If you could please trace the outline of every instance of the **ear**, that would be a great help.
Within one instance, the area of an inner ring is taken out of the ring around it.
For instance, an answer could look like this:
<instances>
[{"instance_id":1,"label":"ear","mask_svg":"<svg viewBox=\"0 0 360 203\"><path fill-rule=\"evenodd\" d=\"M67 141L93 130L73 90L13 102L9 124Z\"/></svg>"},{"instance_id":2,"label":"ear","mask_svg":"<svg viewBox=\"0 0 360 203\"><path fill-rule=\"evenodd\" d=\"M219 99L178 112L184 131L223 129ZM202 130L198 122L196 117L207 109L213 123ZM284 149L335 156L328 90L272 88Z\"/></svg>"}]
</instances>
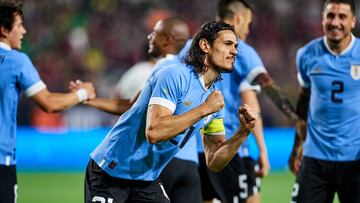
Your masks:
<instances>
[{"instance_id":1,"label":"ear","mask_svg":"<svg viewBox=\"0 0 360 203\"><path fill-rule=\"evenodd\" d=\"M0 26L0 37L7 38L9 32L8 29L7 30L4 26Z\"/></svg>"},{"instance_id":2,"label":"ear","mask_svg":"<svg viewBox=\"0 0 360 203\"><path fill-rule=\"evenodd\" d=\"M243 21L243 17L240 13L236 13L234 17L234 18L236 25L242 25Z\"/></svg>"},{"instance_id":3,"label":"ear","mask_svg":"<svg viewBox=\"0 0 360 203\"><path fill-rule=\"evenodd\" d=\"M351 26L352 29L354 29L356 25L357 17L355 16L353 16Z\"/></svg>"},{"instance_id":4,"label":"ear","mask_svg":"<svg viewBox=\"0 0 360 203\"><path fill-rule=\"evenodd\" d=\"M210 46L207 40L203 38L201 40L200 38L199 45L200 49L204 52L207 53L209 52Z\"/></svg>"}]
</instances>

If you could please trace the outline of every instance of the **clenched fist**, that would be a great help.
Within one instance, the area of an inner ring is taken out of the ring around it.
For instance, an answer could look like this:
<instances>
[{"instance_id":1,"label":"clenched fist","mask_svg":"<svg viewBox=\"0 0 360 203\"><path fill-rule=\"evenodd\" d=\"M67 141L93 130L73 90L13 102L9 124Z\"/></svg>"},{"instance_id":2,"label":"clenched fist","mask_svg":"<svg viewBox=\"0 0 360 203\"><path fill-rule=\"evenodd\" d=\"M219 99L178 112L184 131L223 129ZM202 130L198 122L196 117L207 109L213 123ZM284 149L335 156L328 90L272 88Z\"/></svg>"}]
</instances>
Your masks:
<instances>
[{"instance_id":1,"label":"clenched fist","mask_svg":"<svg viewBox=\"0 0 360 203\"><path fill-rule=\"evenodd\" d=\"M239 120L240 118L241 127L246 129L250 131L254 128L256 121L258 117L258 112L257 112L249 107L248 105L244 104L239 107L238 112Z\"/></svg>"},{"instance_id":2,"label":"clenched fist","mask_svg":"<svg viewBox=\"0 0 360 203\"><path fill-rule=\"evenodd\" d=\"M217 112L223 108L224 108L224 100L223 96L221 92L217 90L214 90L207 98L203 105L208 113L209 114Z\"/></svg>"}]
</instances>

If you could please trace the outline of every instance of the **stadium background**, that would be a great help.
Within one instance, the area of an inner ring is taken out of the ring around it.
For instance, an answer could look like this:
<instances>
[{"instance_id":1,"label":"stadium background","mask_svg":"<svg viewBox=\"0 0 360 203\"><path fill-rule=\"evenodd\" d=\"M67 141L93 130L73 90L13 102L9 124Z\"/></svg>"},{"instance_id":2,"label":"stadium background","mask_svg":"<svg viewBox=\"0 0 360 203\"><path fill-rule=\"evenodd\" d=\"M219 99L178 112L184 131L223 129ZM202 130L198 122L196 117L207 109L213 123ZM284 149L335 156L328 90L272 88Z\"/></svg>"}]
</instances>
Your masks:
<instances>
[{"instance_id":1,"label":"stadium background","mask_svg":"<svg viewBox=\"0 0 360 203\"><path fill-rule=\"evenodd\" d=\"M112 97L119 94L114 88L121 75L135 63L145 59L147 36L156 21L169 16L177 16L189 24L192 33L205 21L214 19L216 2L212 0L120 0L56 0L52 1L24 0L26 35L23 42L23 50L29 54L49 89L55 91L66 91L69 80L80 79L94 82L99 97ZM43 202L82 202L83 172L90 152L105 135L109 127L116 121L115 117L84 106L78 106L63 113L51 115L41 112L27 99L21 99L18 116L19 123L17 152L19 173L20 203ZM250 1L255 7L253 26L247 42L256 48L262 58L267 69L293 103L296 99L298 87L294 62L296 50L310 40L322 35L321 20L322 0L274 0L270 1L258 0ZM263 181L263 202L289 202L293 179L286 167L286 163L292 143L293 133L292 125L264 94L260 94L259 98L262 108L262 115L266 129L265 134L272 167L271 174ZM359 37L359 25L353 33ZM360 3L356 1L358 9Z\"/></svg>"}]
</instances>

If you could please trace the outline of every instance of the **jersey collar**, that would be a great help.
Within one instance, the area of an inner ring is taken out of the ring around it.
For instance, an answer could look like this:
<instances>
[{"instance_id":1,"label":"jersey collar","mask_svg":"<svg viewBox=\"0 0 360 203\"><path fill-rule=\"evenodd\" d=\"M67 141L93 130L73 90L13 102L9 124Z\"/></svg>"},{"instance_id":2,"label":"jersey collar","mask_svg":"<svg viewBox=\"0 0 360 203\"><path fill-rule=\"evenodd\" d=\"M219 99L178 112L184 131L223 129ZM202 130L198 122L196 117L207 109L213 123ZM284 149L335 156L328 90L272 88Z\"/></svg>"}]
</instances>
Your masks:
<instances>
[{"instance_id":1,"label":"jersey collar","mask_svg":"<svg viewBox=\"0 0 360 203\"><path fill-rule=\"evenodd\" d=\"M326 49L333 55L338 56L343 55L350 51L355 43L355 38L353 34L351 32L351 41L347 48L345 49L339 54L334 53L330 48L330 47L327 42L326 37L325 35L323 38L323 39Z\"/></svg>"},{"instance_id":2,"label":"jersey collar","mask_svg":"<svg viewBox=\"0 0 360 203\"><path fill-rule=\"evenodd\" d=\"M11 47L7 44L3 42L0 42L0 48L10 51L11 49Z\"/></svg>"}]
</instances>

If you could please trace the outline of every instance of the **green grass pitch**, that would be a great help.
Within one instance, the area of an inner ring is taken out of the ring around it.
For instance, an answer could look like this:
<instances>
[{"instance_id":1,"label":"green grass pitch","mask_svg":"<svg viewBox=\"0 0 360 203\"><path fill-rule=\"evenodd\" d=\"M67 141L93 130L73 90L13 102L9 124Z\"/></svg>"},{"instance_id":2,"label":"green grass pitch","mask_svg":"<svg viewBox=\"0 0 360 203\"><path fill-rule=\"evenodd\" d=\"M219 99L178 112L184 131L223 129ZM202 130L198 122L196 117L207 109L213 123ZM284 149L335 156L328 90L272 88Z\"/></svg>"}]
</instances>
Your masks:
<instances>
[{"instance_id":1,"label":"green grass pitch","mask_svg":"<svg viewBox=\"0 0 360 203\"><path fill-rule=\"evenodd\" d=\"M70 203L79 203L83 202L83 189L84 173L80 172L76 173L68 172L61 173L57 172L47 173L40 173L20 172L18 175L18 182L19 188L18 203L61 203L65 202ZM288 172L283 171L283 172L276 171L270 173L262 182L262 203L286 203L290 202L290 198L294 177ZM338 203L337 198L333 203Z\"/></svg>"}]
</instances>

